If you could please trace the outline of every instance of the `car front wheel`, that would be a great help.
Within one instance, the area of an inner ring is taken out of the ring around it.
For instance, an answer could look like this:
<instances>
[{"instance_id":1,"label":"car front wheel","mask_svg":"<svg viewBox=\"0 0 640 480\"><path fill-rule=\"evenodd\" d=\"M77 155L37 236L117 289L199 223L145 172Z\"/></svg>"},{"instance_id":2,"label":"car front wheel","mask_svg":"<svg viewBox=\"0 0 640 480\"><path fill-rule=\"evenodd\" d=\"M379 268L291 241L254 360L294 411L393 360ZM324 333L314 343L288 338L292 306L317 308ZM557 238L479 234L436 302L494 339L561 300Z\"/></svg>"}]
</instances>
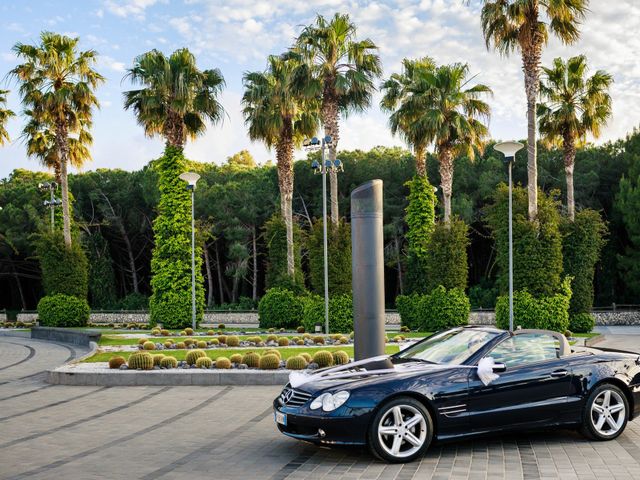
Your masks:
<instances>
[{"instance_id":1,"label":"car front wheel","mask_svg":"<svg viewBox=\"0 0 640 480\"><path fill-rule=\"evenodd\" d=\"M372 453L381 459L393 463L409 462L424 454L430 444L433 437L433 422L428 410L422 403L411 397L399 397L384 404L374 417L369 429L369 445Z\"/></svg>"},{"instance_id":2,"label":"car front wheel","mask_svg":"<svg viewBox=\"0 0 640 480\"><path fill-rule=\"evenodd\" d=\"M604 384L597 387L590 395L587 400L584 413L583 423L581 431L586 437L596 440L612 440L619 436L624 430L627 424L629 408L627 399L624 393L617 386L609 384Z\"/></svg>"}]
</instances>

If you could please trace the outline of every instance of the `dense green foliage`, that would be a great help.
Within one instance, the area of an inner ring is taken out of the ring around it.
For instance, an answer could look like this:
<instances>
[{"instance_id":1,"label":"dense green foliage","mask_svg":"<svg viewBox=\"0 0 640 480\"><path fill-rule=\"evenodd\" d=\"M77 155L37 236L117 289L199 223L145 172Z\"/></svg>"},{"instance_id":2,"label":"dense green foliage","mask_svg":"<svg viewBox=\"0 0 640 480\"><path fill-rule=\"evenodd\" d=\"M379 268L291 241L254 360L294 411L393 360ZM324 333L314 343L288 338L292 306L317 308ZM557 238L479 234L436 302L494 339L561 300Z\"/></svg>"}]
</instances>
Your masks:
<instances>
[{"instance_id":1,"label":"dense green foliage","mask_svg":"<svg viewBox=\"0 0 640 480\"><path fill-rule=\"evenodd\" d=\"M429 239L428 246L428 254L426 258L426 271L427 291L431 291L441 285L448 289L458 289L465 290L467 286L468 271L467 248L469 244L468 233L468 227L463 221L453 218L450 224L437 224Z\"/></svg>"},{"instance_id":2,"label":"dense green foliage","mask_svg":"<svg viewBox=\"0 0 640 480\"><path fill-rule=\"evenodd\" d=\"M408 293L423 293L429 291L428 285L427 260L429 253L429 243L431 234L435 227L435 206L437 201L434 189L426 177L415 176L405 184L409 188L408 203L406 209L405 221L407 226L406 238L407 242L406 281L406 289Z\"/></svg>"},{"instance_id":3,"label":"dense green foliage","mask_svg":"<svg viewBox=\"0 0 640 480\"><path fill-rule=\"evenodd\" d=\"M260 300L258 307L259 322L260 328L294 328L300 325L303 315L303 304L301 299L293 292L284 288L275 287L268 290L264 296Z\"/></svg>"},{"instance_id":4,"label":"dense green foliage","mask_svg":"<svg viewBox=\"0 0 640 480\"><path fill-rule=\"evenodd\" d=\"M529 328L536 329L546 329L564 332L569 326L569 310L571 295L570 279L566 278L562 283L560 291L554 294L534 297L526 290L514 292L514 328L521 327L525 329ZM500 328L509 329L509 299L506 295L498 298L496 306L496 325Z\"/></svg>"},{"instance_id":5,"label":"dense green foliage","mask_svg":"<svg viewBox=\"0 0 640 480\"><path fill-rule=\"evenodd\" d=\"M42 326L57 327L82 327L86 326L89 318L89 305L85 299L81 299L75 296L60 294L54 294L43 297L38 304L37 308L39 321Z\"/></svg>"},{"instance_id":6,"label":"dense green foliage","mask_svg":"<svg viewBox=\"0 0 640 480\"><path fill-rule=\"evenodd\" d=\"M192 322L191 289L191 215L190 194L185 187L185 182L178 177L186 170L186 163L181 149L167 146L163 156L157 160L154 166L158 173L158 186L160 193L158 213L153 225L155 236L155 245L151 262L151 268L153 276L151 281L152 293L149 303L151 325L162 323L165 328L175 329L190 326ZM196 322L201 320L204 308L204 297L202 272L202 249L196 244Z\"/></svg>"},{"instance_id":7,"label":"dense green foliage","mask_svg":"<svg viewBox=\"0 0 640 480\"><path fill-rule=\"evenodd\" d=\"M329 291L331 295L351 293L352 289L351 268L351 231L350 224L340 221L337 225L329 224L327 230ZM318 220L312 227L307 242L307 246L309 262L309 278L312 291L318 294L323 294L324 288L323 228L322 220Z\"/></svg>"},{"instance_id":8,"label":"dense green foliage","mask_svg":"<svg viewBox=\"0 0 640 480\"><path fill-rule=\"evenodd\" d=\"M569 331L576 333L587 333L592 331L595 325L595 319L591 313L572 313L569 317Z\"/></svg>"},{"instance_id":9,"label":"dense green foliage","mask_svg":"<svg viewBox=\"0 0 640 480\"><path fill-rule=\"evenodd\" d=\"M470 303L463 290L458 288L448 289L440 285L427 295L414 294L397 297L397 309L400 314L402 325L414 330L425 331L438 331L446 328L468 324L470 309Z\"/></svg>"},{"instance_id":10,"label":"dense green foliage","mask_svg":"<svg viewBox=\"0 0 640 480\"><path fill-rule=\"evenodd\" d=\"M571 314L589 312L593 306L594 290L593 285L595 266L599 259L601 250L605 243L606 227L598 212L588 209L577 212L574 221L566 220L562 222L561 229L563 236L563 252L564 274L572 278L571 288L572 292L570 310Z\"/></svg>"},{"instance_id":11,"label":"dense green foliage","mask_svg":"<svg viewBox=\"0 0 640 480\"><path fill-rule=\"evenodd\" d=\"M54 295L58 294L71 295L86 300L88 289L88 278L87 274L88 262L84 251L79 243L75 242L69 247L65 246L62 234L58 232L52 234L47 232L40 235L36 241L36 248L42 272L43 287L46 295Z\"/></svg>"},{"instance_id":12,"label":"dense green foliage","mask_svg":"<svg viewBox=\"0 0 640 480\"><path fill-rule=\"evenodd\" d=\"M627 175L620 180L620 192L616 199L616 209L621 215L628 239L628 243L623 254L618 258L626 279L625 286L629 293L637 299L640 294L640 152L636 150L629 156L631 165ZM639 144L638 135L635 134L635 144Z\"/></svg>"},{"instance_id":13,"label":"dense green foliage","mask_svg":"<svg viewBox=\"0 0 640 480\"><path fill-rule=\"evenodd\" d=\"M353 331L353 300L350 294L333 295L329 300L329 333L347 333ZM325 313L324 298L317 295L310 295L304 299L304 313L302 323L306 332L315 332L315 324L320 324L324 332L325 322Z\"/></svg>"},{"instance_id":14,"label":"dense green foliage","mask_svg":"<svg viewBox=\"0 0 640 480\"><path fill-rule=\"evenodd\" d=\"M113 262L108 248L108 244L100 233L97 233L89 236L85 236L85 248L88 258L88 280L89 302L93 309L109 309L115 307L117 299L116 295Z\"/></svg>"},{"instance_id":15,"label":"dense green foliage","mask_svg":"<svg viewBox=\"0 0 640 480\"><path fill-rule=\"evenodd\" d=\"M266 287L269 288L279 287L286 288L299 292L304 291L304 277L301 266L301 238L302 234L299 227L294 227L294 247L295 277L293 281L287 272L287 257L286 226L280 215L274 215L265 225L265 239L268 250L268 257L266 277Z\"/></svg>"},{"instance_id":16,"label":"dense green foliage","mask_svg":"<svg viewBox=\"0 0 640 480\"><path fill-rule=\"evenodd\" d=\"M538 216L536 222L530 222L527 217L527 193L524 188L516 187L513 191L513 236L514 290L526 290L534 296L550 296L560 290L563 269L562 258L562 238L560 232L560 217L558 203L552 196L539 191L538 200ZM496 191L492 204L488 210L487 219L495 238L499 271L498 276L498 285L503 293L508 289L508 187L501 183Z\"/></svg>"}]
</instances>

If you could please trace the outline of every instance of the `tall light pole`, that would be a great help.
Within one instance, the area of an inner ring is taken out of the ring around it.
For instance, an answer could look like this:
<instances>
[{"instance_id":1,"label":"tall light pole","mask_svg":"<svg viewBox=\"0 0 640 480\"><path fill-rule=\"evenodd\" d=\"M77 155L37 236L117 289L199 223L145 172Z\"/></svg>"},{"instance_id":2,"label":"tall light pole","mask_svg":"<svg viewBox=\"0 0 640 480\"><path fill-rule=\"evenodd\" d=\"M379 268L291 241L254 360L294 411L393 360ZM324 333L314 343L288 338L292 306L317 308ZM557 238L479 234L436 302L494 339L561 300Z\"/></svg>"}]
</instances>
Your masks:
<instances>
[{"instance_id":1,"label":"tall light pole","mask_svg":"<svg viewBox=\"0 0 640 480\"><path fill-rule=\"evenodd\" d=\"M341 161L337 159L333 162L330 160L325 160L325 148L331 145L332 141L331 137L328 135L319 140L316 136L303 142L304 147L308 150L320 150L321 154L321 162L313 161L312 166L315 174L322 174L322 196L323 218L323 230L324 284L325 323L325 333L329 334L329 292L328 269L328 245L327 222L327 206L326 175L327 171L343 171L343 166Z\"/></svg>"},{"instance_id":2,"label":"tall light pole","mask_svg":"<svg viewBox=\"0 0 640 480\"><path fill-rule=\"evenodd\" d=\"M191 230L192 250L191 254L192 278L192 327L194 331L196 328L196 296L195 273L195 194L196 184L200 177L197 173L189 172L185 172L178 177L186 182L187 182L187 190L191 190Z\"/></svg>"},{"instance_id":3,"label":"tall light pole","mask_svg":"<svg viewBox=\"0 0 640 480\"><path fill-rule=\"evenodd\" d=\"M58 206L62 203L60 199L56 199L54 193L57 188L57 182L45 182L37 184L40 190L50 190L50 200L45 200L43 203L44 206L50 208L50 212L51 232L54 232L55 220L54 211L56 206Z\"/></svg>"},{"instance_id":4,"label":"tall light pole","mask_svg":"<svg viewBox=\"0 0 640 480\"><path fill-rule=\"evenodd\" d=\"M504 154L504 161L508 169L508 186L509 192L508 197L508 234L509 280L509 330L513 331L514 326L513 303L513 244L512 221L512 167L515 160L515 153L525 146L519 142L505 142L494 145L494 149Z\"/></svg>"}]
</instances>

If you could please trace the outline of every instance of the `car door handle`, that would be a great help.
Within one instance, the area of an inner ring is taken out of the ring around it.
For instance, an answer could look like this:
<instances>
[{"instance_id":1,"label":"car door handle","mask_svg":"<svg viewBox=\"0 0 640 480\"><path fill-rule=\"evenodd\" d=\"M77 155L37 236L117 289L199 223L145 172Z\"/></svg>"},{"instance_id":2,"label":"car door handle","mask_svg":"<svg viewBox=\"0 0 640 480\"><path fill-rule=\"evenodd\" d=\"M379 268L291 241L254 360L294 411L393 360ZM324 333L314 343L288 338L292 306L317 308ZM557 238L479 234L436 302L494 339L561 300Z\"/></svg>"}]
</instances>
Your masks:
<instances>
[{"instance_id":1,"label":"car door handle","mask_svg":"<svg viewBox=\"0 0 640 480\"><path fill-rule=\"evenodd\" d=\"M558 370L551 372L550 376L556 378L561 378L566 376L570 373L567 370L563 369L562 370Z\"/></svg>"}]
</instances>

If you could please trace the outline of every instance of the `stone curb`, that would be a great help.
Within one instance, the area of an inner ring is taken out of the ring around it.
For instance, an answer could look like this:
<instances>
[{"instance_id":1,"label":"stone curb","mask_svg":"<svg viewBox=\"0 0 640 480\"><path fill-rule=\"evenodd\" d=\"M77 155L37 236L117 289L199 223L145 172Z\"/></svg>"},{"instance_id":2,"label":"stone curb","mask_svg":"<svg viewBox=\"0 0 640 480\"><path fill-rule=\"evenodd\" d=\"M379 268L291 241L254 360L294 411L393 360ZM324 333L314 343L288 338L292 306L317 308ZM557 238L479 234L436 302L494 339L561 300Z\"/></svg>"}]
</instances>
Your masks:
<instances>
[{"instance_id":1,"label":"stone curb","mask_svg":"<svg viewBox=\"0 0 640 480\"><path fill-rule=\"evenodd\" d=\"M601 334L597 334L599 335L589 338L585 339L584 345L587 347L591 347L601 342L605 339L605 335Z\"/></svg>"},{"instance_id":2,"label":"stone curb","mask_svg":"<svg viewBox=\"0 0 640 480\"><path fill-rule=\"evenodd\" d=\"M101 372L76 372L66 371L62 368L47 371L47 382L52 384L61 385L86 386L213 386L223 385L244 386L287 385L290 371L197 371L189 370L163 371L127 371Z\"/></svg>"}]
</instances>

